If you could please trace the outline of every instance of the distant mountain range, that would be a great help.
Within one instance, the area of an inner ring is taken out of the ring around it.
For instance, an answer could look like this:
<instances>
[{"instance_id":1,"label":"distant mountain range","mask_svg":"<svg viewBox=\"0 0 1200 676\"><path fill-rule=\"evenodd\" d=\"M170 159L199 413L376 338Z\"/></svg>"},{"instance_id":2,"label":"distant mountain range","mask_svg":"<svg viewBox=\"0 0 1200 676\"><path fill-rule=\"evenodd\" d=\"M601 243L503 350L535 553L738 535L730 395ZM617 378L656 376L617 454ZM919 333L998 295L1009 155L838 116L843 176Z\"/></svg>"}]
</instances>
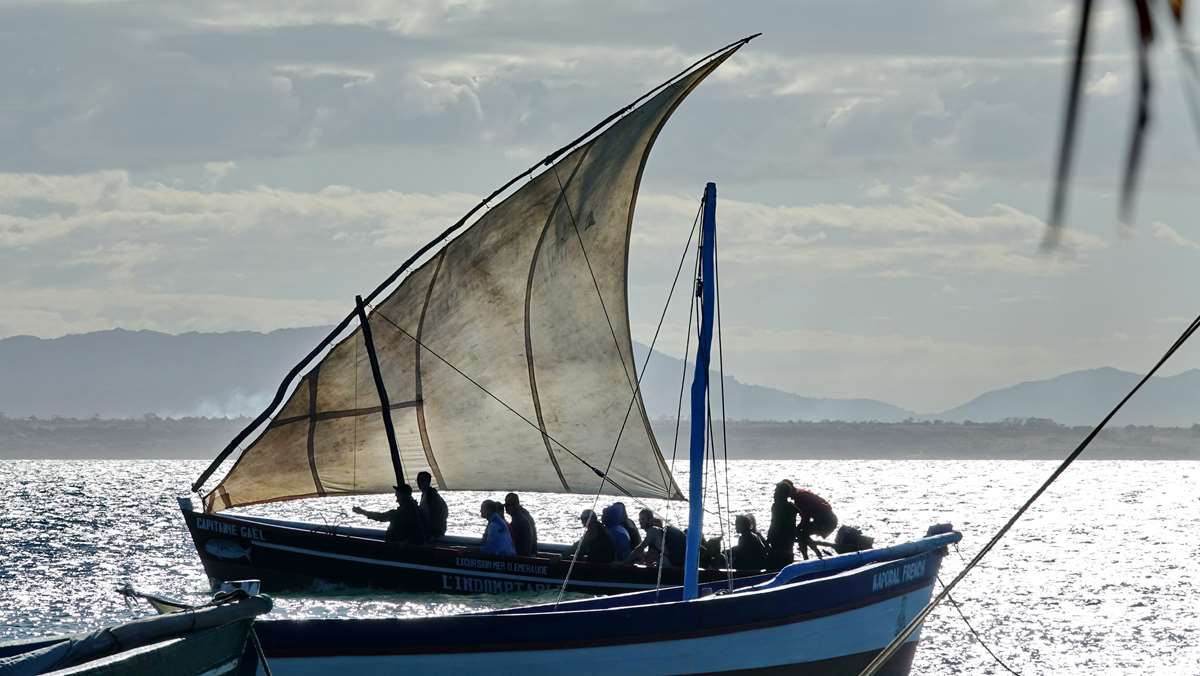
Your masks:
<instances>
[{"instance_id":1,"label":"distant mountain range","mask_svg":"<svg viewBox=\"0 0 1200 676\"><path fill-rule=\"evenodd\" d=\"M959 422L965 421L986 422L1014 418L1049 418L1066 425L1091 425L1096 423L1141 379L1141 375L1107 367L1072 372L1049 379L1022 383L985 393L966 403L939 414L923 418ZM1200 421L1200 370L1193 369L1174 376L1153 378L1125 406L1111 424L1118 425L1190 426Z\"/></svg>"},{"instance_id":2,"label":"distant mountain range","mask_svg":"<svg viewBox=\"0 0 1200 676\"><path fill-rule=\"evenodd\" d=\"M726 418L741 420L790 420L817 421L828 420L896 422L915 417L913 412L878 400L814 398L759 385L742 383L729 373L724 377ZM684 361L657 352L646 362L647 347L635 342L635 360L639 367L648 364L640 385L648 414L652 418L675 418L677 414L681 379L685 372ZM719 372L710 371L710 380L713 384L715 397L719 397L721 391L715 384L720 381ZM690 384L695 364L689 361L686 366L686 379ZM688 417L686 398L688 394L685 389L684 396L683 417Z\"/></svg>"},{"instance_id":3,"label":"distant mountain range","mask_svg":"<svg viewBox=\"0 0 1200 676\"><path fill-rule=\"evenodd\" d=\"M166 334L152 331L109 330L50 339L22 336L0 339L0 411L8 416L134 418L150 413L165 417L197 416L222 417L255 415L266 405L283 375L322 338L328 328L314 327L260 333L248 332ZM1023 383L985 393L967 403L941 413L922 415L878 400L814 398L740 381L728 373L724 380L727 418L745 420L826 420L895 422L908 419L989 422L1015 418L1048 418L1067 425L1094 424L1136 381L1139 375L1110 368L1073 372L1046 380ZM1114 423L1186 427L1200 421L1200 369L1169 377L1155 379L1144 388ZM655 352L641 381L648 413L653 419L675 418L684 366L683 361ZM647 347L635 344L636 363L643 364Z\"/></svg>"},{"instance_id":4,"label":"distant mountain range","mask_svg":"<svg viewBox=\"0 0 1200 676\"><path fill-rule=\"evenodd\" d=\"M45 416L124 418L152 413L166 417L196 416L223 417L257 414L269 401L283 375L327 333L327 328L280 329L269 333L244 332L167 334L151 331L109 330L50 339L22 336L0 339L0 410L10 417Z\"/></svg>"}]
</instances>

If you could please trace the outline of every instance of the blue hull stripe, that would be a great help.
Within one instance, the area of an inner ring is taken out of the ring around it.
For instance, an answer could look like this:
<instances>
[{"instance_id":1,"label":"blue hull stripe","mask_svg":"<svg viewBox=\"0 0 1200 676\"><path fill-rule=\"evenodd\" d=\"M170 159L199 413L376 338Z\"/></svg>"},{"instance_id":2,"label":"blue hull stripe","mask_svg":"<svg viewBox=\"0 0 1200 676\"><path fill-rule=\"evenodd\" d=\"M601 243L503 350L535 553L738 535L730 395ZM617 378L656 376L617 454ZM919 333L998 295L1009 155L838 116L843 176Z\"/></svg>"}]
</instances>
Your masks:
<instances>
[{"instance_id":1,"label":"blue hull stripe","mask_svg":"<svg viewBox=\"0 0 1200 676\"><path fill-rule=\"evenodd\" d=\"M389 655L578 648L694 638L801 622L875 604L924 588L931 588L941 560L941 553L936 551L885 563L874 564L831 576L777 587L708 596L694 601L658 603L601 609L490 613L402 619L269 620L258 623L259 632L269 655L288 656L343 655Z\"/></svg>"}]
</instances>

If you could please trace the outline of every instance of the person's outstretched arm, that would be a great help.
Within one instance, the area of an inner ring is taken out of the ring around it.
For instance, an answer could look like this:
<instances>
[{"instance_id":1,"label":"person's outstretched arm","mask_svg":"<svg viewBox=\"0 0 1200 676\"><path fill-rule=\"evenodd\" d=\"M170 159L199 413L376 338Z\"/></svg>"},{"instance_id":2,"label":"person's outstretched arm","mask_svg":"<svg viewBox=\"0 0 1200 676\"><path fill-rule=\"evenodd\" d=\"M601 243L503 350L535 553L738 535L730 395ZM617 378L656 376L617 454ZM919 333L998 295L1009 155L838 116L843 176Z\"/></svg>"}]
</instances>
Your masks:
<instances>
[{"instance_id":1,"label":"person's outstretched arm","mask_svg":"<svg viewBox=\"0 0 1200 676\"><path fill-rule=\"evenodd\" d=\"M386 512L375 512L364 509L358 506L355 506L351 509L356 513L375 521L390 521L390 514Z\"/></svg>"}]
</instances>

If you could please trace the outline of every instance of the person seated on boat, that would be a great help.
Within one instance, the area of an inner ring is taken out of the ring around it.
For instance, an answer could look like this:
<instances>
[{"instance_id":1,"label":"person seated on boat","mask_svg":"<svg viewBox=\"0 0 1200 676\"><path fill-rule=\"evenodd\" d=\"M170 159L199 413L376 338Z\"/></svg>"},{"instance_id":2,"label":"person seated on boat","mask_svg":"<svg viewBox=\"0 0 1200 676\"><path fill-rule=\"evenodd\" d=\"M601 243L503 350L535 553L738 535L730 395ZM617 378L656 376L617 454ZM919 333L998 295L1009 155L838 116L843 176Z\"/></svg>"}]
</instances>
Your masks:
<instances>
[{"instance_id":1,"label":"person seated on boat","mask_svg":"<svg viewBox=\"0 0 1200 676\"><path fill-rule=\"evenodd\" d=\"M585 530L583 537L574 545L571 554L583 560L595 563L613 563L616 557L616 551L606 529L595 515L593 510L587 509L580 514L580 521Z\"/></svg>"},{"instance_id":2,"label":"person seated on boat","mask_svg":"<svg viewBox=\"0 0 1200 676\"><path fill-rule=\"evenodd\" d=\"M716 537L702 541L701 545L700 562L701 567L711 570L721 570L728 567L728 561L723 550L723 536L716 536Z\"/></svg>"},{"instance_id":3,"label":"person seated on boat","mask_svg":"<svg viewBox=\"0 0 1200 676\"><path fill-rule=\"evenodd\" d=\"M626 507L623 502L614 502L613 507L619 509L621 515L622 523L629 537L631 549L636 548L641 544L642 537L637 525L628 516Z\"/></svg>"},{"instance_id":4,"label":"person seated on boat","mask_svg":"<svg viewBox=\"0 0 1200 676\"><path fill-rule=\"evenodd\" d=\"M481 544L482 552L486 554L509 556L515 556L516 552L509 526L503 517L503 506L498 502L491 500L484 500L481 505L480 515L487 523Z\"/></svg>"},{"instance_id":5,"label":"person seated on boat","mask_svg":"<svg viewBox=\"0 0 1200 676\"><path fill-rule=\"evenodd\" d=\"M666 567L683 566L686 546L686 536L678 529L672 526L664 527L662 520L656 517L650 509L646 508L639 511L639 524L645 532L645 536L637 547L632 552L628 560L632 562L655 566L659 565L660 559Z\"/></svg>"},{"instance_id":6,"label":"person seated on boat","mask_svg":"<svg viewBox=\"0 0 1200 676\"><path fill-rule=\"evenodd\" d=\"M810 491L793 486L791 499L797 509L799 517L799 524L797 528L797 538L802 556L807 560L808 556L807 551L811 549L819 559L824 557L812 539L814 535L826 538L835 530L838 524L838 520L829 503L821 497Z\"/></svg>"},{"instance_id":7,"label":"person seated on boat","mask_svg":"<svg viewBox=\"0 0 1200 676\"><path fill-rule=\"evenodd\" d=\"M738 535L738 542L731 551L733 569L741 571L761 570L767 567L767 544L758 532L752 515L744 514L736 517L735 522L735 529Z\"/></svg>"},{"instance_id":8,"label":"person seated on boat","mask_svg":"<svg viewBox=\"0 0 1200 676\"><path fill-rule=\"evenodd\" d=\"M771 512L772 516L767 536L769 548L768 557L768 568L775 570L795 562L795 544L797 533L796 520L799 512L791 499L793 488L791 482L786 480L776 485Z\"/></svg>"},{"instance_id":9,"label":"person seated on boat","mask_svg":"<svg viewBox=\"0 0 1200 676\"><path fill-rule=\"evenodd\" d=\"M390 523L384 536L385 541L416 545L424 544L427 540L424 525L419 512L419 508L412 496L413 491L410 485L403 484L394 487L398 508L382 512L373 512L354 505L353 511L372 520Z\"/></svg>"},{"instance_id":10,"label":"person seated on boat","mask_svg":"<svg viewBox=\"0 0 1200 676\"><path fill-rule=\"evenodd\" d=\"M425 521L428 539L432 541L445 535L447 527L448 509L446 504L437 489L432 486L432 475L426 471L418 472L416 480L421 494L419 510Z\"/></svg>"},{"instance_id":11,"label":"person seated on boat","mask_svg":"<svg viewBox=\"0 0 1200 676\"><path fill-rule=\"evenodd\" d=\"M536 555L538 546L536 525L533 518L527 510L520 504L518 494L509 492L505 498L504 508L510 518L510 527L517 555L524 556L531 556Z\"/></svg>"},{"instance_id":12,"label":"person seated on boat","mask_svg":"<svg viewBox=\"0 0 1200 676\"><path fill-rule=\"evenodd\" d=\"M608 536L611 540L615 551L616 560L625 561L629 556L632 550L629 535L624 526L625 514L623 507L619 502L605 508L602 512L601 521Z\"/></svg>"}]
</instances>

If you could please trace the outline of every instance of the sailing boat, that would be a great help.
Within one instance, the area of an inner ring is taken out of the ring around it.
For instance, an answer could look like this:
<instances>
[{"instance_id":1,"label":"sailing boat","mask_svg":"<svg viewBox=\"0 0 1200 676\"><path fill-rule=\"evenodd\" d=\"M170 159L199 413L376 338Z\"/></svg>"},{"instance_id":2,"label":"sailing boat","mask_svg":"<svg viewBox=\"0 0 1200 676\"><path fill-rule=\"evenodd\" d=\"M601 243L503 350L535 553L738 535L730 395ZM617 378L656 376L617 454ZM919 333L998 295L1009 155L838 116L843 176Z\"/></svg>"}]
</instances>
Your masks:
<instances>
[{"instance_id":1,"label":"sailing boat","mask_svg":"<svg viewBox=\"0 0 1200 676\"><path fill-rule=\"evenodd\" d=\"M418 253L360 302L284 380L270 405L225 448L192 486L197 492L229 458L237 457L222 479L202 496L200 509L187 497L179 500L188 528L210 580L260 579L264 589L314 588L313 581L404 590L468 593L558 589L569 576L568 590L614 594L682 582L681 569L572 561L566 544L542 544L534 557L497 557L478 552L479 537L442 536L433 547L385 543L383 531L225 513L227 509L290 499L385 493L427 471L439 490L500 490L620 495L628 499L682 499L649 425L638 384L627 311L627 261L636 191L652 144L671 113L696 86L744 43L745 39L719 50L614 114L575 141L513 180ZM729 571L705 570L703 582L728 581ZM530 180L494 205L490 202L524 176ZM731 574L764 579L758 570ZM461 235L450 237L486 209Z\"/></svg>"},{"instance_id":2,"label":"sailing boat","mask_svg":"<svg viewBox=\"0 0 1200 676\"><path fill-rule=\"evenodd\" d=\"M688 544L679 586L652 584L650 567L553 564L555 551L543 549L537 557L491 557L459 548L453 537L434 547L388 546L379 532L222 514L228 508L293 498L384 492L419 471L429 471L442 489L523 490L682 499L650 429L639 393L627 318L626 267L634 202L649 149L669 114L707 76L755 35L718 50L607 119L509 184L530 179L448 242L473 212L425 247L358 305L285 380L270 407L224 450L193 486L197 490L245 440L255 435L220 482L203 496L203 512L181 499L186 521L210 576L254 576L268 583L293 576L364 580L460 577L500 585L548 584L610 592L641 584L653 589L578 601L442 617L267 621L258 632L276 674L449 672L475 670L509 673L857 673L927 604L946 548L962 537L946 525L908 543L790 564L781 570L736 579L729 570L707 579L699 564L709 396L708 379L715 306L716 185L705 186L696 284L699 324L691 398ZM881 673L907 675L917 641L914 632Z\"/></svg>"}]
</instances>

